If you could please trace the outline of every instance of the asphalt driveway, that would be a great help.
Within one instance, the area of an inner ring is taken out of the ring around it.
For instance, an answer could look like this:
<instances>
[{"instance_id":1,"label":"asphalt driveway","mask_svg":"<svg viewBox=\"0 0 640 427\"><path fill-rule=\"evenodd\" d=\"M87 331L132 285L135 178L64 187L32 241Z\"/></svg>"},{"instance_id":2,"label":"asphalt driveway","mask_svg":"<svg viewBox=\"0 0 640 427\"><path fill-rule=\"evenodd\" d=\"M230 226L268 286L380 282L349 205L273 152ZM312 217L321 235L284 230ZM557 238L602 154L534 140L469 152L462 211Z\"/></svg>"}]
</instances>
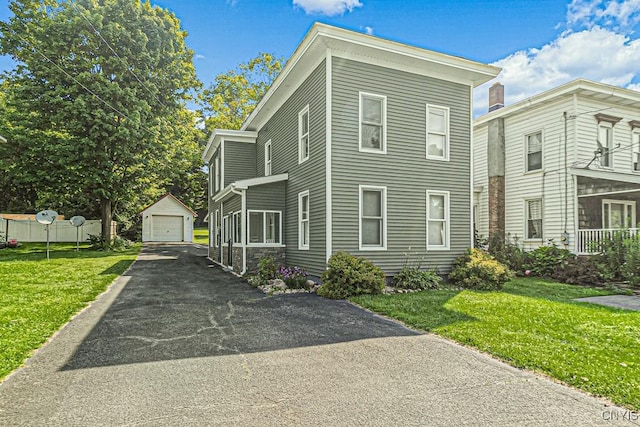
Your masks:
<instances>
[{"instance_id":1,"label":"asphalt driveway","mask_svg":"<svg viewBox=\"0 0 640 427\"><path fill-rule=\"evenodd\" d=\"M308 294L268 297L207 261L204 250L194 245L147 246L131 269L91 306L65 327L22 368L0 385L0 425L404 425L638 425L638 416L602 401L535 375L509 367L485 355L428 334L421 334L341 301L332 301Z\"/></svg>"}]
</instances>

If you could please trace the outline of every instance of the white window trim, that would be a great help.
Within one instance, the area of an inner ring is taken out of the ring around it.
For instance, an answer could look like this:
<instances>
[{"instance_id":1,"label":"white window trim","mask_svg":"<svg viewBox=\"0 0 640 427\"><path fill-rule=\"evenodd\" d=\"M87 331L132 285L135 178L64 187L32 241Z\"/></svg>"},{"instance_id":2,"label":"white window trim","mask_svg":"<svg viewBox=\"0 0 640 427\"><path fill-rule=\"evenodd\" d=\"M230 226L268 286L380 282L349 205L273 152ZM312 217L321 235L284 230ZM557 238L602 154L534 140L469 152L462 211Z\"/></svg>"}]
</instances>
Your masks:
<instances>
[{"instance_id":1,"label":"white window trim","mask_svg":"<svg viewBox=\"0 0 640 427\"><path fill-rule=\"evenodd\" d=\"M298 163L300 164L304 162L309 159L310 153L310 120L309 105L307 104L298 114ZM308 149L306 157L303 154L303 138L306 134L307 140ZM303 125L303 119L305 112L307 115L307 133L305 134L302 133Z\"/></svg>"},{"instance_id":2,"label":"white window trim","mask_svg":"<svg viewBox=\"0 0 640 427\"><path fill-rule=\"evenodd\" d=\"M450 220L450 191L434 191L426 190L426 244L427 250L450 250L450 231L451 227ZM445 206L445 216L444 220L430 220L429 214L430 198L431 195L444 196ZM445 233L444 237L445 245L429 245L429 221L445 222Z\"/></svg>"},{"instance_id":3,"label":"white window trim","mask_svg":"<svg viewBox=\"0 0 640 427\"><path fill-rule=\"evenodd\" d=\"M426 159L444 161L449 161L450 157L450 111L449 107L427 104L426 107L426 143L425 147ZM445 134L444 132L445 139L444 156L434 156L428 154L428 144L429 134L432 133L442 135L441 133L433 132L429 132L429 109L444 111L446 115L445 119L446 127Z\"/></svg>"},{"instance_id":4,"label":"white window trim","mask_svg":"<svg viewBox=\"0 0 640 427\"><path fill-rule=\"evenodd\" d=\"M218 153L214 158L214 184L215 192L217 193L221 188L221 176L222 178L221 169L221 163L220 154Z\"/></svg>"},{"instance_id":5,"label":"white window trim","mask_svg":"<svg viewBox=\"0 0 640 427\"><path fill-rule=\"evenodd\" d=\"M387 186L359 185L359 194L358 217L358 242L360 251L387 251ZM363 191L369 191L367 190L376 191L380 191L382 195L381 199L382 207L381 211L382 215L382 246L378 246L362 245L362 223L363 201Z\"/></svg>"},{"instance_id":6,"label":"white window trim","mask_svg":"<svg viewBox=\"0 0 640 427\"><path fill-rule=\"evenodd\" d=\"M364 92L359 92L359 114L358 118L359 124L358 146L360 152L380 154L387 154L387 96ZM363 97L376 98L382 100L382 134L381 148L380 150L362 147L362 131L363 117L362 119L363 111Z\"/></svg>"},{"instance_id":7,"label":"white window trim","mask_svg":"<svg viewBox=\"0 0 640 427\"><path fill-rule=\"evenodd\" d=\"M250 230L250 219L251 213L263 213L263 241L267 242L266 241L266 230L267 226L266 221L266 213L275 213L279 214L279 243L253 243L249 242L249 237L247 237L247 247L284 247L283 240L283 231L282 224L283 216L282 211L272 210L247 210L247 230Z\"/></svg>"},{"instance_id":8,"label":"white window trim","mask_svg":"<svg viewBox=\"0 0 640 427\"><path fill-rule=\"evenodd\" d=\"M544 131L541 129L536 131L530 132L524 135L524 174L536 174L544 171ZM528 169L529 166L528 161L528 137L539 133L541 134L541 166L539 169L531 170Z\"/></svg>"},{"instance_id":9,"label":"white window trim","mask_svg":"<svg viewBox=\"0 0 640 427\"><path fill-rule=\"evenodd\" d=\"M636 173L640 173L640 159L639 162L638 170L634 169L634 163L636 157L640 157L640 128L634 128L631 133L632 149L631 168L632 172Z\"/></svg>"},{"instance_id":10,"label":"white window trim","mask_svg":"<svg viewBox=\"0 0 640 427\"><path fill-rule=\"evenodd\" d=\"M231 235L234 246L243 243L241 242L242 238L241 233L242 228L241 219L241 212L237 211L232 214L232 217L231 228L232 226ZM240 228L238 228L238 224L240 224Z\"/></svg>"},{"instance_id":11,"label":"white window trim","mask_svg":"<svg viewBox=\"0 0 640 427\"><path fill-rule=\"evenodd\" d=\"M217 238L220 227L219 220L219 211L220 210L216 209L214 214L213 233L213 247L218 247L218 245Z\"/></svg>"},{"instance_id":12,"label":"white window trim","mask_svg":"<svg viewBox=\"0 0 640 427\"><path fill-rule=\"evenodd\" d=\"M603 121L598 124L598 129L597 140L599 141L603 148L609 150L607 155L609 163L608 165L604 165L603 162L604 155L600 156L599 164L601 168L606 169L613 169L613 152L614 126L612 123ZM605 128L610 130L610 140L604 141L600 141L600 129Z\"/></svg>"},{"instance_id":13,"label":"white window trim","mask_svg":"<svg viewBox=\"0 0 640 427\"><path fill-rule=\"evenodd\" d=\"M605 218L605 205L609 205L614 204L622 205L626 207L631 208L631 219L632 223L630 228L635 228L636 220L636 202L633 200L626 200L606 199L602 199L602 229L611 229L611 218L609 214L609 223L605 226L604 222Z\"/></svg>"},{"instance_id":14,"label":"white window trim","mask_svg":"<svg viewBox=\"0 0 640 427\"><path fill-rule=\"evenodd\" d=\"M264 158L265 163L264 164L264 169L265 171L264 176L271 176L272 174L272 160L273 156L272 145L272 140L270 139L265 143Z\"/></svg>"},{"instance_id":15,"label":"white window trim","mask_svg":"<svg viewBox=\"0 0 640 427\"><path fill-rule=\"evenodd\" d=\"M545 206L543 197L532 197L524 200L524 231L523 235L526 242L540 242L544 240L545 232ZM537 201L539 200L541 204L541 214L542 216L541 221L542 233L542 237L538 238L528 238L528 230L529 214L528 203L532 201Z\"/></svg>"},{"instance_id":16,"label":"white window trim","mask_svg":"<svg viewBox=\"0 0 640 427\"><path fill-rule=\"evenodd\" d=\"M228 246L229 235L230 229L230 215L226 215L222 217L222 222L221 226L222 230L221 241L221 246Z\"/></svg>"},{"instance_id":17,"label":"white window trim","mask_svg":"<svg viewBox=\"0 0 640 427\"><path fill-rule=\"evenodd\" d=\"M310 237L311 233L310 224L310 208L311 204L310 203L309 190L308 190L298 193L298 250L310 250ZM303 209L302 203L303 199L306 195L307 199L307 219L303 221L302 216ZM308 234L308 241L306 245L303 242L303 224L305 221L308 225L307 224Z\"/></svg>"}]
</instances>

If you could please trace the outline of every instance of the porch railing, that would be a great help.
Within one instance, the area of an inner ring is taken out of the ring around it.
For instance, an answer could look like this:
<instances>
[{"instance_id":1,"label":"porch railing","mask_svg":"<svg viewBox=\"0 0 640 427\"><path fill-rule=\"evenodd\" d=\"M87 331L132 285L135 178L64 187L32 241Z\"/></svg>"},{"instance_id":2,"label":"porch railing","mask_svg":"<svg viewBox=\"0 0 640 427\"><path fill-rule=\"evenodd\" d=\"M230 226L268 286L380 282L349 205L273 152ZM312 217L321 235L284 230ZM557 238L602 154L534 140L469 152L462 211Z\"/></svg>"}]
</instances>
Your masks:
<instances>
[{"instance_id":1,"label":"porch railing","mask_svg":"<svg viewBox=\"0 0 640 427\"><path fill-rule=\"evenodd\" d=\"M577 254L591 254L599 252L600 243L610 239L617 233L624 233L625 237L635 236L640 232L640 228L631 228L627 229L582 229L578 230L578 241Z\"/></svg>"}]
</instances>

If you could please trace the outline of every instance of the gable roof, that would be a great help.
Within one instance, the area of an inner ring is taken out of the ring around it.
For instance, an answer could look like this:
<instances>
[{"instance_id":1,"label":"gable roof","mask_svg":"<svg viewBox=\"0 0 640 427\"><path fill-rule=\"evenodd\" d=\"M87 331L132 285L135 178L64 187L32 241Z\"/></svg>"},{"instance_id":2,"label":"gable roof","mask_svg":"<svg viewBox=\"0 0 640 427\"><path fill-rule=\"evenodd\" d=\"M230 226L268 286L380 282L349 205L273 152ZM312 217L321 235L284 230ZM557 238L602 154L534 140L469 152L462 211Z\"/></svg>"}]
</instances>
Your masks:
<instances>
[{"instance_id":1,"label":"gable roof","mask_svg":"<svg viewBox=\"0 0 640 427\"><path fill-rule=\"evenodd\" d=\"M576 94L600 100L606 100L620 106L629 106L640 109L640 92L635 90L628 89L584 79L577 79L570 82L515 103L493 111L477 118L474 122L474 126L479 126L485 124L491 120L500 117L505 118L530 109L557 101L560 98Z\"/></svg>"},{"instance_id":2,"label":"gable roof","mask_svg":"<svg viewBox=\"0 0 640 427\"><path fill-rule=\"evenodd\" d=\"M392 68L467 84L475 87L492 79L502 70L497 67L488 65L466 59L392 41L369 35L315 22L283 69L251 114L242 125L241 130L258 131L304 81L307 76L330 54L364 62L374 62Z\"/></svg>"},{"instance_id":3,"label":"gable roof","mask_svg":"<svg viewBox=\"0 0 640 427\"><path fill-rule=\"evenodd\" d=\"M181 201L171 194L167 193L162 197L155 202L142 209L139 214L142 215L142 213L151 207L155 205L166 198L170 198L171 199L179 204L191 213L194 217L198 216L196 212L191 209L187 206Z\"/></svg>"}]
</instances>

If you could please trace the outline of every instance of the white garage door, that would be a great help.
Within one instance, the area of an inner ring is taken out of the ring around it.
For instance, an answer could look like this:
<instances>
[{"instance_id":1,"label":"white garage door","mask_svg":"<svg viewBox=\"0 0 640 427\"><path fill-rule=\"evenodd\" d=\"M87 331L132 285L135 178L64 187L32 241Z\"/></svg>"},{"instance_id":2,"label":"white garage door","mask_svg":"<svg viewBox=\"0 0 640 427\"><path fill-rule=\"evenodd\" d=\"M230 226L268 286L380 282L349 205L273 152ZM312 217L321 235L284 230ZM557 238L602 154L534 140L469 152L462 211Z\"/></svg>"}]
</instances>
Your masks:
<instances>
[{"instance_id":1,"label":"white garage door","mask_svg":"<svg viewBox=\"0 0 640 427\"><path fill-rule=\"evenodd\" d=\"M152 234L151 239L152 241L171 242L178 242L183 241L183 216L178 216L152 215Z\"/></svg>"}]
</instances>

